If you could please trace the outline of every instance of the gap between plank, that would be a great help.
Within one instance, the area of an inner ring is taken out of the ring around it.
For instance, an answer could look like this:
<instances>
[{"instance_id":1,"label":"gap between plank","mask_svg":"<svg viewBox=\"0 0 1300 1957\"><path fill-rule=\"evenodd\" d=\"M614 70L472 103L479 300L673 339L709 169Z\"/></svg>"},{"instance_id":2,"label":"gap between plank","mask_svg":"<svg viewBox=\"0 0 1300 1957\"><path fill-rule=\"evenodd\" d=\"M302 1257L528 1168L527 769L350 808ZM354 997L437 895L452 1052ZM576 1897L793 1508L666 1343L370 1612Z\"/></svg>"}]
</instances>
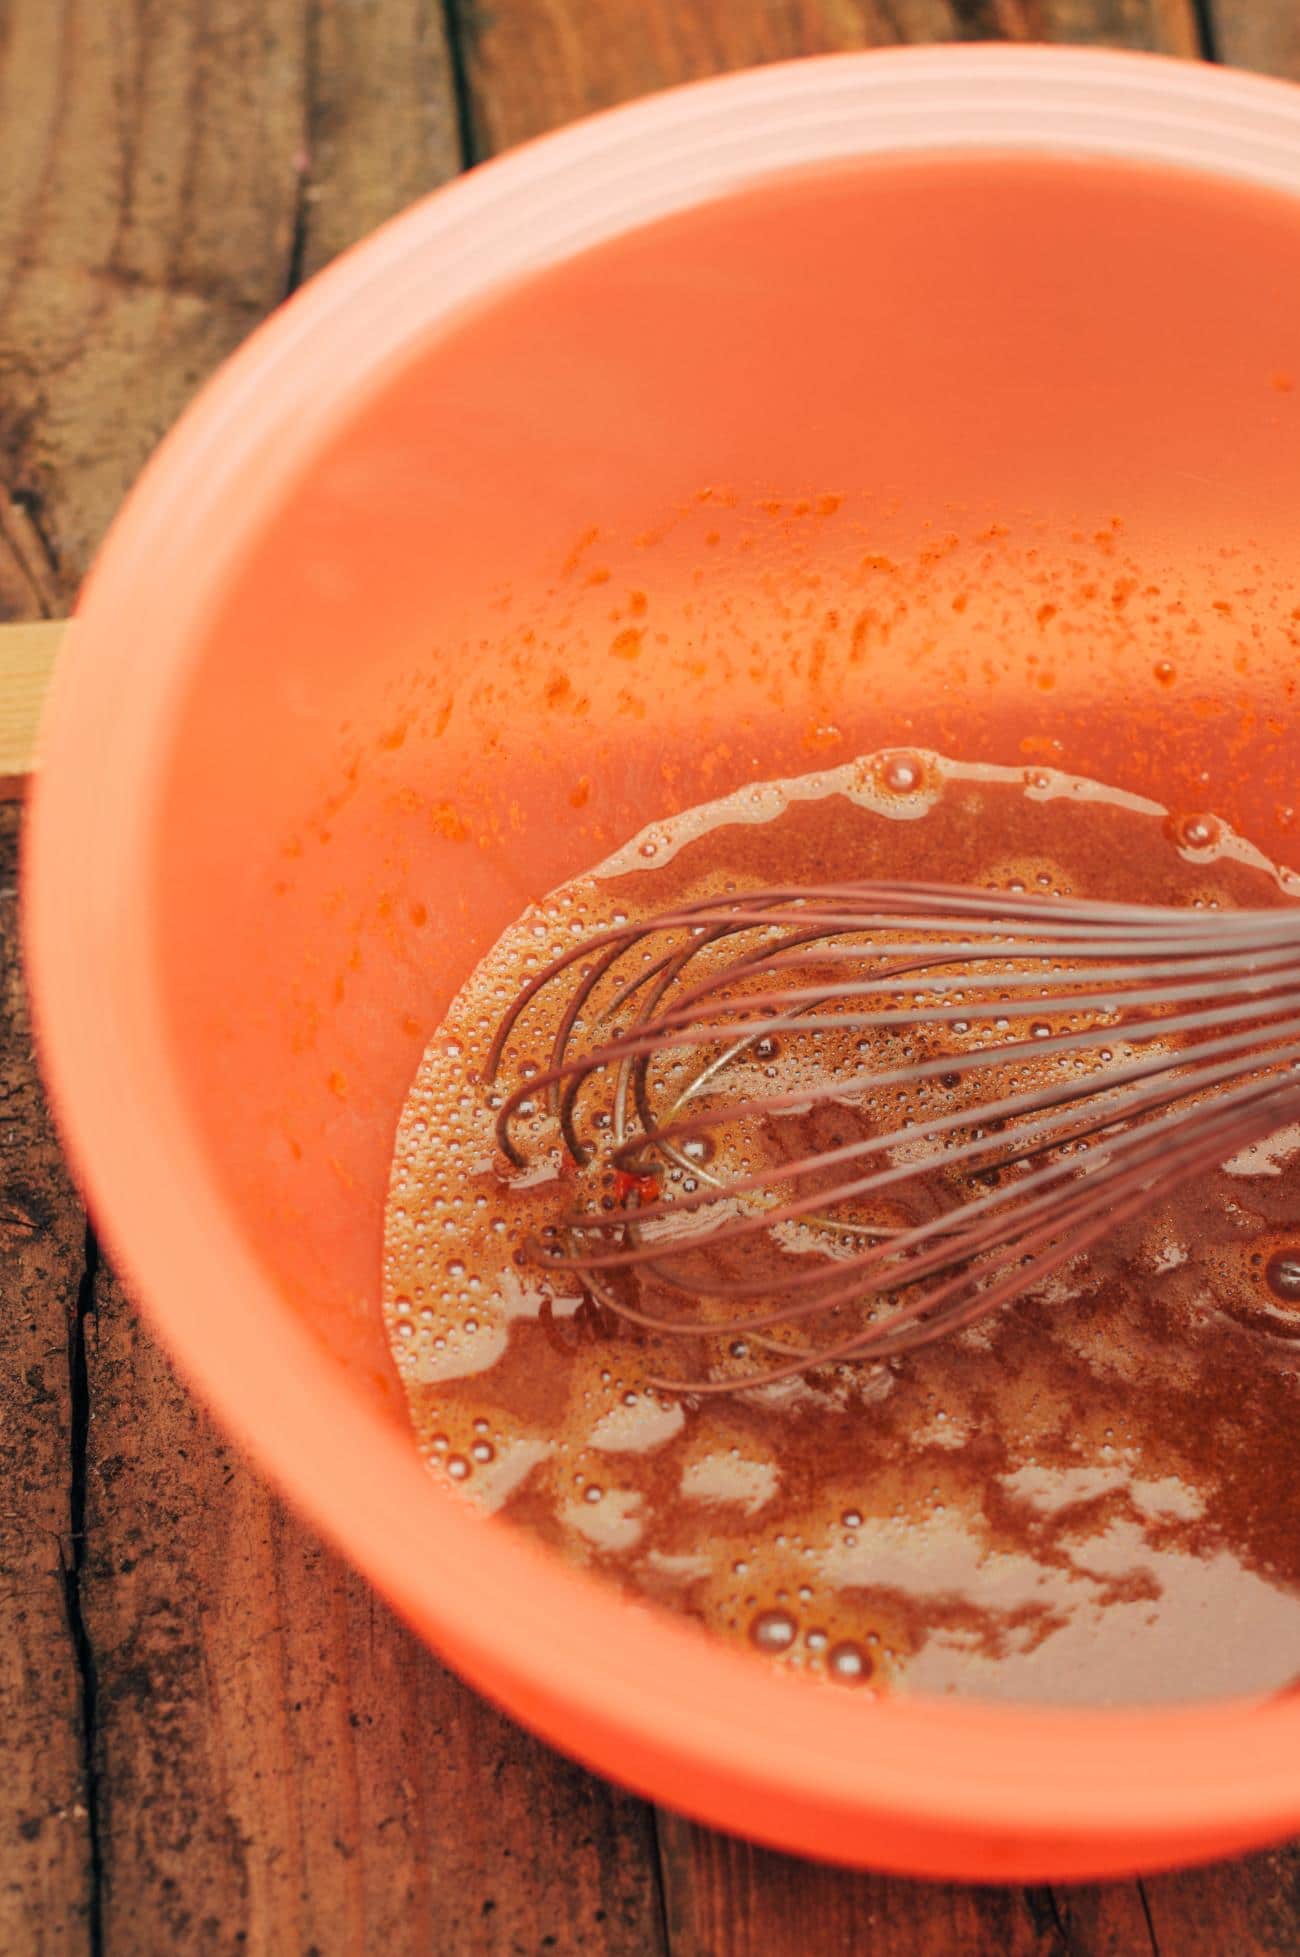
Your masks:
<instances>
[{"instance_id":1,"label":"gap between plank","mask_svg":"<svg viewBox=\"0 0 1300 1957\"><path fill-rule=\"evenodd\" d=\"M1217 64L1221 61L1215 17L1214 0L1190 0L1191 13L1201 57L1208 62Z\"/></svg>"},{"instance_id":2,"label":"gap between plank","mask_svg":"<svg viewBox=\"0 0 1300 1957\"><path fill-rule=\"evenodd\" d=\"M302 151L295 160L297 180L287 263L281 303L291 297L302 283L307 243L319 86L319 50L320 0L307 0L303 24L303 84Z\"/></svg>"},{"instance_id":3,"label":"gap between plank","mask_svg":"<svg viewBox=\"0 0 1300 1957\"><path fill-rule=\"evenodd\" d=\"M68 1350L70 1393L70 1548L64 1567L66 1609L80 1691L82 1763L90 1864L88 1937L90 1957L103 1957L103 1875L98 1748L98 1676L94 1650L82 1608L81 1585L86 1556L86 1491L90 1412L86 1341L87 1320L94 1315L99 1253L92 1226L86 1224L83 1269L69 1315Z\"/></svg>"},{"instance_id":4,"label":"gap between plank","mask_svg":"<svg viewBox=\"0 0 1300 1957\"><path fill-rule=\"evenodd\" d=\"M471 168L480 158L476 139L472 90L469 77L470 57L469 41L472 33L472 0L442 0L444 28L448 51L462 171Z\"/></svg>"}]
</instances>

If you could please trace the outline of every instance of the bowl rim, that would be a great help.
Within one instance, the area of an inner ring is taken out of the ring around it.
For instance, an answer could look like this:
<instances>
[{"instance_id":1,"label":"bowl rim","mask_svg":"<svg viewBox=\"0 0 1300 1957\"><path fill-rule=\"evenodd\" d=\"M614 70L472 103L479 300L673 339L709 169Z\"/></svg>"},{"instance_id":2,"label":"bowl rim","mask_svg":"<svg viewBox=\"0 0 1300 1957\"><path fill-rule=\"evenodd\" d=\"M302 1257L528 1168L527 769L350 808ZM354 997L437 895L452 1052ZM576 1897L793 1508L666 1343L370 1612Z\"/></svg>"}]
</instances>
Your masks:
<instances>
[{"instance_id":1,"label":"bowl rim","mask_svg":"<svg viewBox=\"0 0 1300 1957\"><path fill-rule=\"evenodd\" d=\"M588 245L800 163L905 151L1087 155L1169 165L1300 194L1300 91L1279 81L1158 57L1074 49L949 46L820 57L693 83L577 123L456 178L344 255L249 337L168 435L115 522L89 577L47 705L24 847L24 925L39 1053L72 1167L134 1293L189 1379L283 1492L417 1626L518 1718L605 1773L675 1807L809 1853L861 1831L868 1860L873 1820L995 1837L1058 1837L1088 1844L1098 1870L1125 1863L1117 1840L1280 1833L1300 1822L1300 1698L1167 1708L1079 1711L854 1695L783 1676L613 1592L431 1490L412 1448L351 1396L338 1369L286 1310L217 1193L170 1065L154 959L153 822L188 665L222 589L266 514L359 400L462 312ZM328 383L340 371L361 377L346 399Z\"/></svg>"}]
</instances>

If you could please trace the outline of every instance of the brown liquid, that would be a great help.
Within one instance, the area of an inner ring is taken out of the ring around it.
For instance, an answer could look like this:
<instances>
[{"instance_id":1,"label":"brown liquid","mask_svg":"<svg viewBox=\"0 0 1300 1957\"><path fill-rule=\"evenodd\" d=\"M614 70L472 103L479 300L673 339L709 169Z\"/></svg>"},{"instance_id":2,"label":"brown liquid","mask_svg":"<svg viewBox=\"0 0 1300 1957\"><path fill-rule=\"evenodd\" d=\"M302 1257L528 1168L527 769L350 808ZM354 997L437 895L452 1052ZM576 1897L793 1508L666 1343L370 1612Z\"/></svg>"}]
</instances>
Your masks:
<instances>
[{"instance_id":1,"label":"brown liquid","mask_svg":"<svg viewBox=\"0 0 1300 1957\"><path fill-rule=\"evenodd\" d=\"M567 1556L782 1663L838 1681L1026 1699L1128 1702L1280 1689L1300 1677L1300 1294L1300 1131L1247 1151L973 1330L906 1357L722 1399L687 1401L646 1387L647 1375L679 1370L656 1340L607 1331L583 1308L574 1281L549 1279L521 1248L566 1198L545 1147L529 1176L512 1176L493 1148L492 1112L477 1076L500 1013L528 976L581 932L715 890L866 876L953 880L1135 901L1231 906L1279 904L1294 887L1212 818L1163 812L1051 772L963 768L926 756L886 756L792 784L764 787L649 830L598 874L576 880L529 912L473 974L426 1053L399 1129L386 1233L385 1318L419 1445L434 1471ZM547 1028L532 1027L540 1062Z\"/></svg>"}]
</instances>

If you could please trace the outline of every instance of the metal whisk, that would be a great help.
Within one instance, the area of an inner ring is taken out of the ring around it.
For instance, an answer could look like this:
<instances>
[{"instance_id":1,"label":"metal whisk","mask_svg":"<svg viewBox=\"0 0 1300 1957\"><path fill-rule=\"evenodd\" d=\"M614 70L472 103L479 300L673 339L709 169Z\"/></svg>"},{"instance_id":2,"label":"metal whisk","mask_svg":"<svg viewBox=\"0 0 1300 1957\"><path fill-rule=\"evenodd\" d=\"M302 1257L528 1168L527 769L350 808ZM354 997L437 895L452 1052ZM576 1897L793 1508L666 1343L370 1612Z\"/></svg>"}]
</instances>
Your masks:
<instances>
[{"instance_id":1,"label":"metal whisk","mask_svg":"<svg viewBox=\"0 0 1300 1957\"><path fill-rule=\"evenodd\" d=\"M932 884L854 883L765 889L689 902L652 920L619 924L579 943L530 981L500 1023L487 1065L491 1081L517 1066L524 1075L499 1100L497 1143L516 1169L558 1132L572 1172L552 1225L531 1252L628 1326L700 1340L700 1376L658 1380L675 1391L717 1392L907 1351L961 1328L1027 1291L1178 1186L1300 1117L1300 908L1226 911L1121 905Z\"/></svg>"}]
</instances>

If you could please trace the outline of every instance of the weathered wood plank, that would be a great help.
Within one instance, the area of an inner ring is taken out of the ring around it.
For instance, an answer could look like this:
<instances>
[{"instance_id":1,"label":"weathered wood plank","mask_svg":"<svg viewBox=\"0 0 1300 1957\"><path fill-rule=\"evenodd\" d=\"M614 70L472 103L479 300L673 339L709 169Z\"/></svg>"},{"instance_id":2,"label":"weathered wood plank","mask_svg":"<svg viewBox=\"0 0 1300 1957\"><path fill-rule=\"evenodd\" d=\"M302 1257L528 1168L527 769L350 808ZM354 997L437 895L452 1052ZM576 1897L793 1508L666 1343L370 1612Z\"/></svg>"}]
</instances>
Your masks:
<instances>
[{"instance_id":1,"label":"weathered wood plank","mask_svg":"<svg viewBox=\"0 0 1300 1957\"><path fill-rule=\"evenodd\" d=\"M1152 1945L1157 1957L1221 1957L1222 1952L1247 1957L1291 1957L1300 1947L1300 1844L1292 1845L1207 1869L1146 1878L1142 1886L1150 1918Z\"/></svg>"},{"instance_id":2,"label":"weathered wood plank","mask_svg":"<svg viewBox=\"0 0 1300 1957\"><path fill-rule=\"evenodd\" d=\"M0 570L0 601L20 617L66 607L108 522L150 451L201 381L285 291L294 244L307 113L307 0L214 0L162 6L143 0L8 0L0 44L0 125L5 131L6 167L0 178L0 507L19 507L41 561Z\"/></svg>"},{"instance_id":3,"label":"weathered wood plank","mask_svg":"<svg viewBox=\"0 0 1300 1957\"><path fill-rule=\"evenodd\" d=\"M94 1902L108 1955L178 1949L254 1952L573 1950L638 1953L658 1948L658 1909L647 1813L531 1742L452 1679L221 1443L104 1274L87 1324L86 1378L92 1411L86 1485L87 1556L79 1585L97 1688L92 1750L103 1886ZM18 0L3 70L23 164L0 213L15 276L0 311L0 371L23 372L26 408L0 428L0 475L13 521L0 525L0 595L13 616L34 616L64 607L109 516L154 441L209 370L298 277L458 166L455 108L438 8L425 0L194 0L166 9L118 0L101 9ZM16 1904L59 1936L76 1926L71 1878L11 1865ZM66 1406L52 1462L39 1465L47 1501L68 1513ZM22 1764L41 1766L50 1706L31 1696ZM38 1272L41 1304L59 1296ZM53 1632L32 1618L38 1646Z\"/></svg>"},{"instance_id":4,"label":"weathered wood plank","mask_svg":"<svg viewBox=\"0 0 1300 1957\"><path fill-rule=\"evenodd\" d=\"M671 1957L784 1957L793 1950L852 1953L852 1957L1075 1957L1263 1957L1290 1957L1300 1946L1300 1849L1293 1846L1208 1868L1124 1883L1019 1890L916 1883L894 1878L829 1871L691 1827L677 1818L660 1815L659 1832Z\"/></svg>"},{"instance_id":5,"label":"weathered wood plank","mask_svg":"<svg viewBox=\"0 0 1300 1957\"><path fill-rule=\"evenodd\" d=\"M795 1949L850 1953L855 1957L1051 1957L1151 1957L1151 1933L1138 1884L1024 1889L914 1882L894 1877L829 1870L698 1829L679 1819L661 1813L659 1835L672 1957L782 1957ZM1223 1944L1246 1957L1252 1957L1253 1944Z\"/></svg>"},{"instance_id":6,"label":"weathered wood plank","mask_svg":"<svg viewBox=\"0 0 1300 1957\"><path fill-rule=\"evenodd\" d=\"M459 166L456 114L440 11L433 0L194 0L161 7L148 0L8 0L0 44L0 125L5 131L6 169L0 176L0 617L36 617L67 608L102 533L148 454L202 381L297 279Z\"/></svg>"},{"instance_id":7,"label":"weathered wood plank","mask_svg":"<svg viewBox=\"0 0 1300 1957\"><path fill-rule=\"evenodd\" d=\"M1292 0L1207 0L1207 12L1217 58L1233 65L1300 81L1300 10Z\"/></svg>"},{"instance_id":8,"label":"weathered wood plank","mask_svg":"<svg viewBox=\"0 0 1300 1957\"><path fill-rule=\"evenodd\" d=\"M210 0L210 4L160 7L147 0L9 0L0 17L0 125L5 131L5 169L0 175L0 617L35 619L66 611L102 532L142 462L197 385L284 290L301 181L293 166L304 122L304 0ZM4 1167L14 1189L0 1376L8 1473L0 1744L0 1948L16 1951L96 1950L101 1906L93 1833L98 1775L82 1773L95 1662L79 1611L84 1541L70 1538L71 1507L80 1507L87 1384L76 1304L85 1230L36 1100L15 962L6 997L12 1116ZM69 1346L81 1405L71 1407ZM5 957L16 961L12 928L6 928ZM107 1752L102 1728L93 1744L97 1761Z\"/></svg>"},{"instance_id":9,"label":"weathered wood plank","mask_svg":"<svg viewBox=\"0 0 1300 1957\"><path fill-rule=\"evenodd\" d=\"M1200 51L1193 0L780 0L759 7L750 0L458 0L475 154L491 154L586 113L662 87L730 69L802 55L899 44L988 39L1090 43L1192 56Z\"/></svg>"},{"instance_id":10,"label":"weathered wood plank","mask_svg":"<svg viewBox=\"0 0 1300 1957\"><path fill-rule=\"evenodd\" d=\"M309 45L309 102L299 273L308 277L343 249L459 170L462 158L450 53L437 0L317 0Z\"/></svg>"},{"instance_id":11,"label":"weathered wood plank","mask_svg":"<svg viewBox=\"0 0 1300 1957\"><path fill-rule=\"evenodd\" d=\"M69 1354L84 1258L85 1219L63 1166L33 1062L19 959L16 893L17 809L0 809L0 1950L43 1957L78 1957L91 1951L92 1850L83 1762L82 1683L77 1650L72 1494L72 1399Z\"/></svg>"},{"instance_id":12,"label":"weathered wood plank","mask_svg":"<svg viewBox=\"0 0 1300 1957\"><path fill-rule=\"evenodd\" d=\"M1067 1943L1054 1917L1050 1898L1011 1889L982 1889L959 1885L915 1883L900 1879L833 1870L753 1847L661 1813L658 1824L671 1957L784 1957L790 1952L844 1953L844 1957L993 1957L1085 1957L1085 1947ZM1114 1957L1128 1957L1129 1945L1116 1945Z\"/></svg>"},{"instance_id":13,"label":"weathered wood plank","mask_svg":"<svg viewBox=\"0 0 1300 1957\"><path fill-rule=\"evenodd\" d=\"M645 1811L535 1743L453 1678L358 1579L315 1541L217 1435L109 1277L100 1276L87 1348L94 1398L87 1480L88 1555L83 1578L84 1613L97 1660L104 1943L108 1957L178 1950L278 1957L281 1952L483 1955L548 1949L637 1957L661 1948Z\"/></svg>"}]
</instances>

